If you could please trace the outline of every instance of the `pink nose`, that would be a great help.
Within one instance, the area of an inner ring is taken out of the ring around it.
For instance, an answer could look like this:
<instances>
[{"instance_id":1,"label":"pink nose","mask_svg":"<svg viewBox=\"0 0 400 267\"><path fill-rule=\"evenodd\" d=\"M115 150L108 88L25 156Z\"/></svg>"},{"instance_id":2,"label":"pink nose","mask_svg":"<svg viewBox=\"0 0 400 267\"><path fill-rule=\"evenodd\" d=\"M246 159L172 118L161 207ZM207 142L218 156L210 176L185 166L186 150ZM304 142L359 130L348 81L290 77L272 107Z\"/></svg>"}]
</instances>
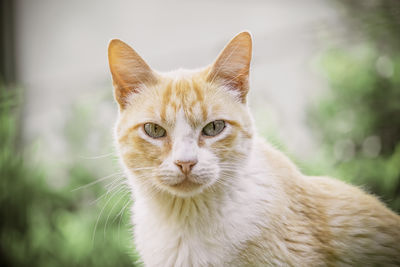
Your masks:
<instances>
[{"instance_id":1,"label":"pink nose","mask_svg":"<svg viewBox=\"0 0 400 267\"><path fill-rule=\"evenodd\" d=\"M186 175L190 173L193 166L197 164L197 160L184 161L176 160L174 163L179 167L182 172L182 173Z\"/></svg>"}]
</instances>

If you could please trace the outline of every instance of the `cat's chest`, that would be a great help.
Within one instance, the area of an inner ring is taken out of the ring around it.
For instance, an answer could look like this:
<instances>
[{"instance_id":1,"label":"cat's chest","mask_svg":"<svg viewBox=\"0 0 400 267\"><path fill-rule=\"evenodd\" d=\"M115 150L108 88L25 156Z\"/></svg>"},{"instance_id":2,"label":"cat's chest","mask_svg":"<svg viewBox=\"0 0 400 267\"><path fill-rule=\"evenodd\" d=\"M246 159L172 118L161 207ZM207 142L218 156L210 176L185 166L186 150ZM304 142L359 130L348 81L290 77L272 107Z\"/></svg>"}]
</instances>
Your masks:
<instances>
[{"instance_id":1,"label":"cat's chest","mask_svg":"<svg viewBox=\"0 0 400 267\"><path fill-rule=\"evenodd\" d=\"M223 262L221 261L225 258L221 249L224 245L224 241L214 238L220 234L216 233L212 236L194 234L194 232L172 230L172 231L157 229L149 230L145 232L140 230L137 232L135 241L142 257L147 266L221 266ZM152 230L152 233L147 232Z\"/></svg>"},{"instance_id":2,"label":"cat's chest","mask_svg":"<svg viewBox=\"0 0 400 267\"><path fill-rule=\"evenodd\" d=\"M235 218L232 213L228 219L225 214L214 214L207 218L202 217L186 218L186 220L166 220L147 210L143 210L139 205L133 208L134 216L133 218L135 235L135 244L146 266L224 266L235 258L243 240L248 238L248 234L252 232L246 225L241 225L244 227L232 227L232 222Z\"/></svg>"}]
</instances>

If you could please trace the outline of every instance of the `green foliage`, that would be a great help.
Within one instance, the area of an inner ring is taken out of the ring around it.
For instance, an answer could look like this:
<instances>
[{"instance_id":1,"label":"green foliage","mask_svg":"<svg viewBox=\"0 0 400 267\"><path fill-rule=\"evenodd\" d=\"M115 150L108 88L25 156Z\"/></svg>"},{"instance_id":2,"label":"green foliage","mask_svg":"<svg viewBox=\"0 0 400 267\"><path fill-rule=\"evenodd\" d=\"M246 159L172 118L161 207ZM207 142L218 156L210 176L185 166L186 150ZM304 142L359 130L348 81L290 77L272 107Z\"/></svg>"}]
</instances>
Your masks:
<instances>
[{"instance_id":1,"label":"green foliage","mask_svg":"<svg viewBox=\"0 0 400 267\"><path fill-rule=\"evenodd\" d=\"M77 159L63 167L69 172L62 187L48 184L51 180L41 166L33 166L28 159L34 155L17 148L18 118L18 110L11 96L3 96L0 104L0 175L0 266L50 266L132 266L137 257L133 252L130 231L127 227L128 215L126 211L130 200L127 190L121 186L116 186L121 180L113 180L112 187L109 193L99 183L91 184L98 176L94 169L88 167L82 159ZM82 185L85 186L78 190L73 190Z\"/></svg>"},{"instance_id":2,"label":"green foliage","mask_svg":"<svg viewBox=\"0 0 400 267\"><path fill-rule=\"evenodd\" d=\"M394 51L382 53L374 43L363 42L348 48L332 49L321 56L319 62L324 74L330 85L331 89L330 95L313 108L310 114L310 119L331 162L331 174L364 187L369 191L381 197L391 208L400 211L400 69L400 54Z\"/></svg>"}]
</instances>

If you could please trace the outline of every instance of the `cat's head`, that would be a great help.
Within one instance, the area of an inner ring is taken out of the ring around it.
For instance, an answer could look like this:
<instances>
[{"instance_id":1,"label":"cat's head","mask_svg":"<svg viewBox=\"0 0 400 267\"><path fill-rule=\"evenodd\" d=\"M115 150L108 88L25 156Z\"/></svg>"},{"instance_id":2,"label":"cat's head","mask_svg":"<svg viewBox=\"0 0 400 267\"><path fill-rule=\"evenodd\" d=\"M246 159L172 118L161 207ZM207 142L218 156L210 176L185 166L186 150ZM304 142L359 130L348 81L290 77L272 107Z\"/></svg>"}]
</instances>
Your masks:
<instances>
[{"instance_id":1,"label":"cat's head","mask_svg":"<svg viewBox=\"0 0 400 267\"><path fill-rule=\"evenodd\" d=\"M142 186L155 192L162 191L184 197L195 195L218 186L225 186L232 182L235 172L243 166L250 151L253 132L252 120L246 106L246 97L249 87L249 71L251 56L251 35L247 32L242 32L233 38L224 49L213 64L201 70L195 71L186 71L180 70L165 74L154 72L131 47L119 40L111 40L109 47L109 62L115 89L115 98L119 104L120 112L116 128L116 137L118 150L123 163L131 178L134 186Z\"/></svg>"}]
</instances>

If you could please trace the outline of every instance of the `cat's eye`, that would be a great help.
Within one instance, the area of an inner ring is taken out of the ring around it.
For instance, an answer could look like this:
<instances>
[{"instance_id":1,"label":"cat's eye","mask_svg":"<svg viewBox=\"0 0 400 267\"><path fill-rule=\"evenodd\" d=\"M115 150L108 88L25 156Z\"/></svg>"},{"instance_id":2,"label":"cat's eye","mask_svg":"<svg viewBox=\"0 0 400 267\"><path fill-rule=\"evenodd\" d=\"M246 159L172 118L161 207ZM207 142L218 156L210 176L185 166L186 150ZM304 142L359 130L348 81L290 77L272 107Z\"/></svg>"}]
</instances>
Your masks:
<instances>
[{"instance_id":1,"label":"cat's eye","mask_svg":"<svg viewBox=\"0 0 400 267\"><path fill-rule=\"evenodd\" d=\"M144 130L148 136L152 137L153 138L160 138L165 136L166 134L166 130L160 126L154 123L145 123L144 126Z\"/></svg>"},{"instance_id":2,"label":"cat's eye","mask_svg":"<svg viewBox=\"0 0 400 267\"><path fill-rule=\"evenodd\" d=\"M207 124L203 129L202 132L203 135L210 136L215 136L222 132L225 127L225 122L222 120L217 120Z\"/></svg>"}]
</instances>

